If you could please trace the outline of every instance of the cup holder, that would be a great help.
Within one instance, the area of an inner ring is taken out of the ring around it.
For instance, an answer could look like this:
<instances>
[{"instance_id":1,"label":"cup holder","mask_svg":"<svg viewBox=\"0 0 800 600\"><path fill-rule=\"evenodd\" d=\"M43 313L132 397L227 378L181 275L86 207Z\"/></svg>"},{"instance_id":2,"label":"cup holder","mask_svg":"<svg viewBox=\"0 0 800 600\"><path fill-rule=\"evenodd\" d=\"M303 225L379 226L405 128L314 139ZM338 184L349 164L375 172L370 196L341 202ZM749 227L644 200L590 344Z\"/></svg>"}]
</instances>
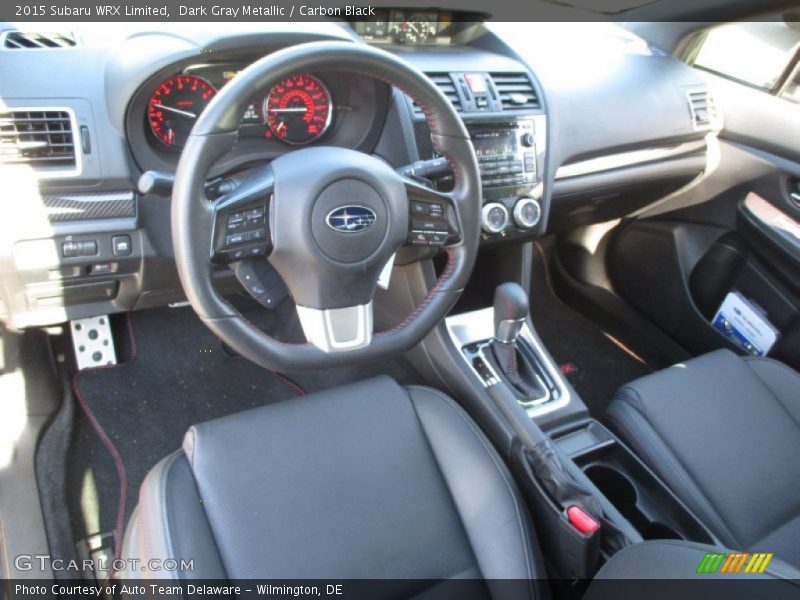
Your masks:
<instances>
[{"instance_id":1,"label":"cup holder","mask_svg":"<svg viewBox=\"0 0 800 600\"><path fill-rule=\"evenodd\" d=\"M647 540L666 539L684 539L679 533L670 527L660 522L651 520L643 514L637 505L638 501L638 496L635 486L627 476L616 470L607 466L594 464L583 470L587 476L616 508L638 529L643 538Z\"/></svg>"},{"instance_id":2,"label":"cup holder","mask_svg":"<svg viewBox=\"0 0 800 600\"><path fill-rule=\"evenodd\" d=\"M629 518L633 516L636 511L637 495L635 487L627 477L614 469L600 465L592 465L585 469L585 474L617 509L620 513Z\"/></svg>"}]
</instances>

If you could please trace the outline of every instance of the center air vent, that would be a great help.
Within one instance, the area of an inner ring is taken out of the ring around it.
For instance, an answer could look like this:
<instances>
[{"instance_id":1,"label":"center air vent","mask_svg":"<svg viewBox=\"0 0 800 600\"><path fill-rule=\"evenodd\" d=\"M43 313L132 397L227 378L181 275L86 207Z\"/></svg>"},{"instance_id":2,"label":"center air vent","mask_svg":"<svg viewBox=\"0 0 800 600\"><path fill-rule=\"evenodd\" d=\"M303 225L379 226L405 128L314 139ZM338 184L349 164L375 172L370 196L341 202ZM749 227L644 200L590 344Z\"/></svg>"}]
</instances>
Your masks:
<instances>
[{"instance_id":1,"label":"center air vent","mask_svg":"<svg viewBox=\"0 0 800 600\"><path fill-rule=\"evenodd\" d=\"M711 129L718 117L718 113L716 105L712 96L705 90L699 90L697 91L691 91L687 93L689 107L694 127L696 130Z\"/></svg>"},{"instance_id":2,"label":"center air vent","mask_svg":"<svg viewBox=\"0 0 800 600\"><path fill-rule=\"evenodd\" d=\"M456 86L450 74L446 73L427 73L428 78L438 86L458 112L462 112L462 103L457 91ZM414 113L418 116L422 116L423 112L416 102L413 102Z\"/></svg>"},{"instance_id":3,"label":"center air vent","mask_svg":"<svg viewBox=\"0 0 800 600\"><path fill-rule=\"evenodd\" d=\"M10 164L25 164L45 173L51 172L73 171L77 169L77 158L70 114L65 110L44 110L28 109L22 110L0 111L0 161Z\"/></svg>"},{"instance_id":4,"label":"center air vent","mask_svg":"<svg viewBox=\"0 0 800 600\"><path fill-rule=\"evenodd\" d=\"M490 73L504 110L535 109L540 108L540 103L535 89L528 75L524 73Z\"/></svg>"},{"instance_id":5,"label":"center air vent","mask_svg":"<svg viewBox=\"0 0 800 600\"><path fill-rule=\"evenodd\" d=\"M76 38L71 34L49 33L24 32L16 31L9 31L4 34L3 39L3 48L8 49L31 49L64 48L73 47L77 45Z\"/></svg>"}]
</instances>

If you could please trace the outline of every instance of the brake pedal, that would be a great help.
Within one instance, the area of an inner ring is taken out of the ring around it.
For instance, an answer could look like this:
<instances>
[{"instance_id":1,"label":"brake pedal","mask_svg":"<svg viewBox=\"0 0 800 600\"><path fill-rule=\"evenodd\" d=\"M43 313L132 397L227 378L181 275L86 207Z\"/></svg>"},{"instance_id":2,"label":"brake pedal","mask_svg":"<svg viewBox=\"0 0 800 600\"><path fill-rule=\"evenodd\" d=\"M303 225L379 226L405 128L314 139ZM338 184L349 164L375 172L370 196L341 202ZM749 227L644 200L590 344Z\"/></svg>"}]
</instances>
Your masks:
<instances>
[{"instance_id":1,"label":"brake pedal","mask_svg":"<svg viewBox=\"0 0 800 600\"><path fill-rule=\"evenodd\" d=\"M74 351L77 361L78 370L82 369L101 366L117 365L117 358L108 314L103 316L72 320L70 326Z\"/></svg>"}]
</instances>

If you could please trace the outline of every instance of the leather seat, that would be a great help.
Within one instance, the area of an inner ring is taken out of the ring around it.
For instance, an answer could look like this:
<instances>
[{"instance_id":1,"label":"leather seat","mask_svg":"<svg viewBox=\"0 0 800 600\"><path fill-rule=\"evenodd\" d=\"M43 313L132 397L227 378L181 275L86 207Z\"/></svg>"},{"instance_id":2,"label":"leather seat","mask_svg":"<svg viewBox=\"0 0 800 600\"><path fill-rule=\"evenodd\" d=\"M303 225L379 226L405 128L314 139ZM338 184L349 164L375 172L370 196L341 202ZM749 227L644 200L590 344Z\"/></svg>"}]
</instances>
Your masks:
<instances>
[{"instance_id":1,"label":"leather seat","mask_svg":"<svg viewBox=\"0 0 800 600\"><path fill-rule=\"evenodd\" d=\"M402 387L389 378L383 377L271 405L194 426L185 435L183 450L164 458L146 477L124 540L123 557L144 560L167 558L194 560L194 570L123 572L124 577L193 579L374 578L445 580L452 578L525 580L525 598L537 595L535 580L544 576L531 522L514 481L488 440L455 401L430 388ZM400 596L420 592L419 581L409 581L407 590L396 590Z\"/></svg>"},{"instance_id":2,"label":"leather seat","mask_svg":"<svg viewBox=\"0 0 800 600\"><path fill-rule=\"evenodd\" d=\"M663 480L725 546L741 550L771 552L790 564L800 566L800 454L800 375L782 363L769 359L751 357L743 358L727 350L719 350L639 379L621 388L607 411L607 422Z\"/></svg>"}]
</instances>

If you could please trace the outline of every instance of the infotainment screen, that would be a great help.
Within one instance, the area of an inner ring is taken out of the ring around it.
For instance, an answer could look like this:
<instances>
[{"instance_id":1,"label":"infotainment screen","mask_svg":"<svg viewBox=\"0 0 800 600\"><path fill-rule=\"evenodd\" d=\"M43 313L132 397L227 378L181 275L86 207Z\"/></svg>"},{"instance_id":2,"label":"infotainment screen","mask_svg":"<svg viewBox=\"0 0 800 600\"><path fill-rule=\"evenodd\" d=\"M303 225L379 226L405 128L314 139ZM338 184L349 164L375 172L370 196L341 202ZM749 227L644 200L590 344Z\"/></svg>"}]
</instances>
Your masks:
<instances>
[{"instance_id":1,"label":"infotainment screen","mask_svg":"<svg viewBox=\"0 0 800 600\"><path fill-rule=\"evenodd\" d=\"M517 147L518 141L516 129L500 128L471 128L470 133L476 153L479 159L486 157L491 157L508 156L509 160L513 159L517 152Z\"/></svg>"}]
</instances>

